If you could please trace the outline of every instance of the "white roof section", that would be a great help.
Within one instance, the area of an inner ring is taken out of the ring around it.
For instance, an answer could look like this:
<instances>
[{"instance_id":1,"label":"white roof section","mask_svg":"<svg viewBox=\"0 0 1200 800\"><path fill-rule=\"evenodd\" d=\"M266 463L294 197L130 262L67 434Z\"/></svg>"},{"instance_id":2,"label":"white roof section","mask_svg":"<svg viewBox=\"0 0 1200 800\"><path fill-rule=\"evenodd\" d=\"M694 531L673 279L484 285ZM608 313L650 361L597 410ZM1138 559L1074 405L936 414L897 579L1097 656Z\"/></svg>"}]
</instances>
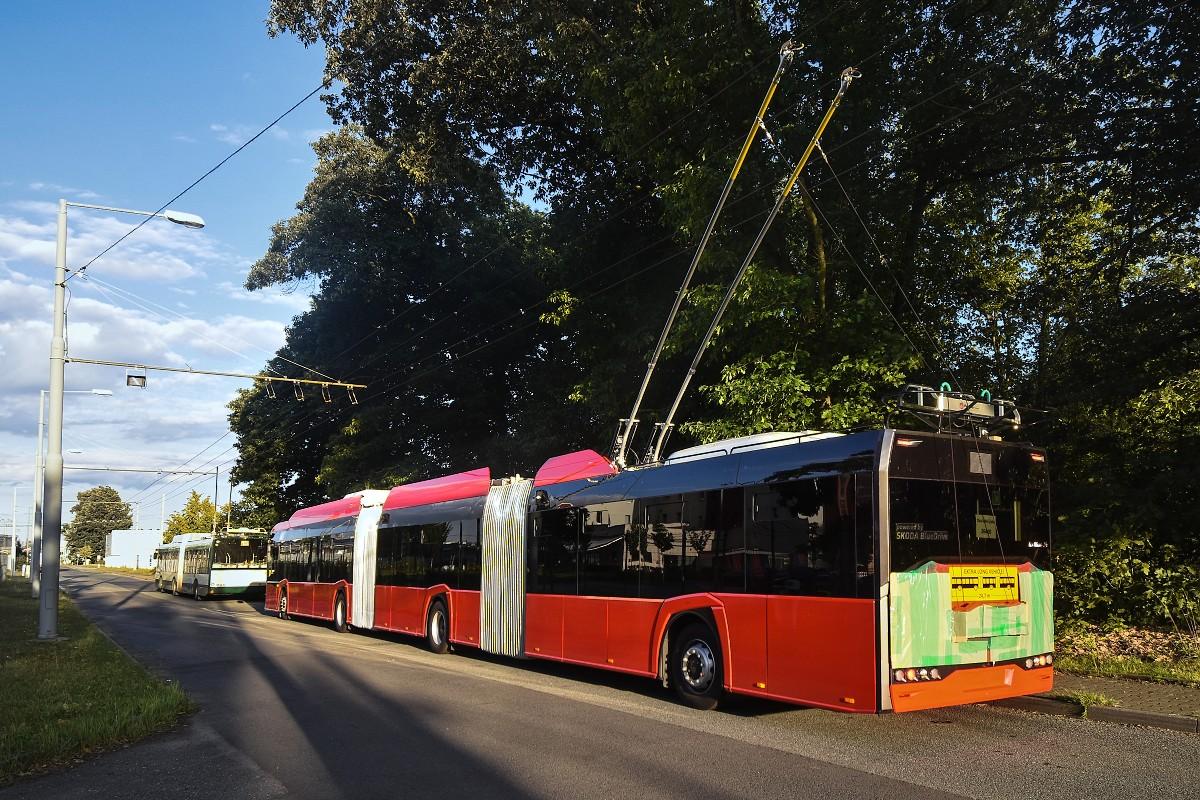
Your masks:
<instances>
[{"instance_id":1,"label":"white roof section","mask_svg":"<svg viewBox=\"0 0 1200 800\"><path fill-rule=\"evenodd\" d=\"M846 435L842 433L814 431L810 430L797 432L770 432L732 438L676 451L672 453L666 458L664 463L672 463L728 455L736 451L741 452L783 446L800 442L840 437Z\"/></svg>"},{"instance_id":2,"label":"white roof section","mask_svg":"<svg viewBox=\"0 0 1200 800\"><path fill-rule=\"evenodd\" d=\"M389 490L372 490L368 489L346 494L343 499L348 499L354 497L361 497L361 506L367 507L372 506L382 505L391 491Z\"/></svg>"}]
</instances>

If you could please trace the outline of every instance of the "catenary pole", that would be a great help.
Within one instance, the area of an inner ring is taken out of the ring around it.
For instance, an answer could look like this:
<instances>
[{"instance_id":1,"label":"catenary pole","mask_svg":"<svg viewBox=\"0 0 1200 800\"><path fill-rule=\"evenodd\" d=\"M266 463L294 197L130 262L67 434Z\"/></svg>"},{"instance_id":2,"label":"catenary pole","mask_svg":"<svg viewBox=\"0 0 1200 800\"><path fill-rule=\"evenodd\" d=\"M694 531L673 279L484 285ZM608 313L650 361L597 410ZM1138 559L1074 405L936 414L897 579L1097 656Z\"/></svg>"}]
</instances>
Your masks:
<instances>
[{"instance_id":1,"label":"catenary pole","mask_svg":"<svg viewBox=\"0 0 1200 800\"><path fill-rule=\"evenodd\" d=\"M38 639L52 639L57 637L57 609L58 603L63 470L62 442L65 341L65 300L67 221L67 202L60 198L57 217L56 256L54 283L54 305L53 330L50 355L49 406L49 445L46 459L43 498L43 536L42 549L43 573L40 587Z\"/></svg>"}]
</instances>

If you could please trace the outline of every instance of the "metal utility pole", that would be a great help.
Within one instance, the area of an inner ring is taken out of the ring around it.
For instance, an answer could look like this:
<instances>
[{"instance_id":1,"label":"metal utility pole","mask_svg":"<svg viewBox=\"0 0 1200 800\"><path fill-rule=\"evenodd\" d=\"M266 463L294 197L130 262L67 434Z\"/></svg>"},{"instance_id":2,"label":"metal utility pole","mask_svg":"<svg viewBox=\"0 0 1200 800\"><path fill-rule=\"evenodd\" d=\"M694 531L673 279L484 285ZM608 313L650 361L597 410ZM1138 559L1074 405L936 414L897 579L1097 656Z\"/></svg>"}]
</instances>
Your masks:
<instances>
[{"instance_id":1,"label":"metal utility pole","mask_svg":"<svg viewBox=\"0 0 1200 800\"><path fill-rule=\"evenodd\" d=\"M64 341L67 226L67 202L60 199L57 218L56 257L54 283L54 313L50 360L50 381L49 449L45 464L42 555L44 566L40 590L38 637L43 640L57 638L57 608L58 602L63 470L62 442L65 345Z\"/></svg>"},{"instance_id":2,"label":"metal utility pole","mask_svg":"<svg viewBox=\"0 0 1200 800\"><path fill-rule=\"evenodd\" d=\"M764 117L786 68L803 47L788 40L780 50L780 60L774 75L719 198L709 219L658 340L628 417L619 421L619 426L613 447L613 460L618 468L626 467L626 454L637 427L639 410L649 383L701 258L729 195L758 132L765 129Z\"/></svg>"},{"instance_id":3,"label":"metal utility pole","mask_svg":"<svg viewBox=\"0 0 1200 800\"><path fill-rule=\"evenodd\" d=\"M53 331L50 352L49 409L49 445L46 459L43 498L43 536L42 551L43 571L40 589L38 639L53 639L57 637L63 473L62 433L66 351L65 344L65 288L67 277L67 208L72 206L147 217L160 217L189 228L203 228L204 222L199 216L175 211L149 212L80 203L72 203L60 198L58 205L54 289Z\"/></svg>"},{"instance_id":4,"label":"metal utility pole","mask_svg":"<svg viewBox=\"0 0 1200 800\"><path fill-rule=\"evenodd\" d=\"M664 421L656 424L650 447L647 452L647 460L652 463L660 460L662 451L673 427L673 420L683 397L697 369L699 363L721 319L732 299L735 291L779 212L796 183L808 160L837 109L849 85L859 74L853 67L842 70L839 88L836 95L779 195L776 202L763 225L722 300L693 359L682 384Z\"/></svg>"},{"instance_id":5,"label":"metal utility pole","mask_svg":"<svg viewBox=\"0 0 1200 800\"><path fill-rule=\"evenodd\" d=\"M219 467L214 467L214 494L213 498L214 508L214 512L212 522L212 534L216 536L219 513L219 476L218 478Z\"/></svg>"},{"instance_id":6,"label":"metal utility pole","mask_svg":"<svg viewBox=\"0 0 1200 800\"><path fill-rule=\"evenodd\" d=\"M12 534L9 562L9 570L10 574L15 574L16 568L17 540L17 488L14 484L13 493L12 516L11 532Z\"/></svg>"}]
</instances>

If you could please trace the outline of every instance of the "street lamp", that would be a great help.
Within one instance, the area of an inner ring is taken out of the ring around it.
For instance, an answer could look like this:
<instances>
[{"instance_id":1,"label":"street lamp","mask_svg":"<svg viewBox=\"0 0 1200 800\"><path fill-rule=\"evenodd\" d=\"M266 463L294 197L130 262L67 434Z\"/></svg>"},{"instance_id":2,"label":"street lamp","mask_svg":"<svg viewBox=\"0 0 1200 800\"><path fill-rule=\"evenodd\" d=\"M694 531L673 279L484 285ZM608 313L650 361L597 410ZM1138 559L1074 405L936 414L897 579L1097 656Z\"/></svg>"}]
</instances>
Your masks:
<instances>
[{"instance_id":1,"label":"street lamp","mask_svg":"<svg viewBox=\"0 0 1200 800\"><path fill-rule=\"evenodd\" d=\"M150 212L71 202L60 198L57 219L57 226L53 331L50 355L49 449L46 460L43 493L43 579L40 586L38 639L54 639L57 635L57 612L59 581L63 469L62 444L63 403L65 368L65 286L66 282L67 214L68 206L148 217L160 217L189 228L203 228L204 222L200 216L176 211Z\"/></svg>"},{"instance_id":2,"label":"street lamp","mask_svg":"<svg viewBox=\"0 0 1200 800\"><path fill-rule=\"evenodd\" d=\"M29 568L32 598L39 598L41 578L42 499L44 473L43 468L43 451L45 398L48 390L39 390L39 414L37 443L34 466L34 504L33 523L30 535ZM63 394L88 394L104 397L112 397L113 391L105 389L93 389L89 390L64 390Z\"/></svg>"}]
</instances>

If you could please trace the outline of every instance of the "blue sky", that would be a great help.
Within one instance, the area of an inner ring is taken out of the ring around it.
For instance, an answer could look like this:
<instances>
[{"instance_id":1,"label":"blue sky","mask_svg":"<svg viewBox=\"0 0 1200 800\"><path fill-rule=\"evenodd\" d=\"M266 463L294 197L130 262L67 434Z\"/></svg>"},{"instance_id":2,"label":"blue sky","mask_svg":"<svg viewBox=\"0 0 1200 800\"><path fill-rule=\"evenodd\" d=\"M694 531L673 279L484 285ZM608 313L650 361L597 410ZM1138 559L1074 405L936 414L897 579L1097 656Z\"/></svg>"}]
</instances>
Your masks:
<instances>
[{"instance_id":1,"label":"blue sky","mask_svg":"<svg viewBox=\"0 0 1200 800\"><path fill-rule=\"evenodd\" d=\"M25 537L31 499L38 389L47 386L55 205L57 198L153 211L321 82L324 59L320 46L306 49L292 37L268 38L266 0L214 0L186 4L125 0L120 3L69 2L17 4L6 9L5 46L0 51L0 85L6 105L0 117L0 359L6 380L0 387L0 523L7 530L16 486L18 534ZM314 97L173 206L205 217L207 228L195 232L154 220L88 269L91 281L71 280L69 347L71 356L255 373L281 343L286 323L307 304L304 288L249 294L240 289L247 268L265 249L273 223L290 215L313 172L311 141L332 127L322 103ZM126 389L121 369L67 365L67 389L111 388L114 397L68 396L63 441L68 465L147 468L229 469L233 456L224 405L245 382L151 373L147 390ZM190 483L128 473L70 471L64 496L67 509L79 490L105 482L138 503L139 523L156 528L164 494L168 513L183 505ZM71 210L68 262L77 267L139 221L134 217ZM205 495L212 492L212 478L192 481Z\"/></svg>"}]
</instances>

